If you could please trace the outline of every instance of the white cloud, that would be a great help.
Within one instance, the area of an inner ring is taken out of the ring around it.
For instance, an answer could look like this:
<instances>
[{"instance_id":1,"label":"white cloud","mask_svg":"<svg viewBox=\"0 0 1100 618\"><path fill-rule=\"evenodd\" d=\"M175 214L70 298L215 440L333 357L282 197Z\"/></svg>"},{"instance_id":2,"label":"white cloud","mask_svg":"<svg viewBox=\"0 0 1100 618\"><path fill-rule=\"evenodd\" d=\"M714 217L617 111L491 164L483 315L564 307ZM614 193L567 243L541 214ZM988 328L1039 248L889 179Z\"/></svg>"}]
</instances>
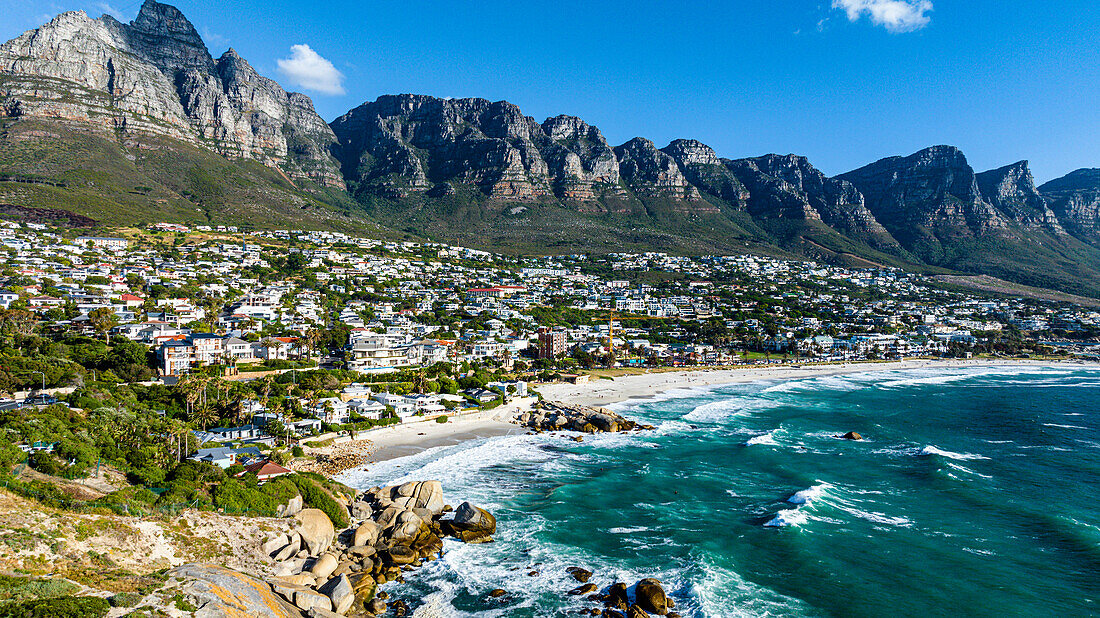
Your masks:
<instances>
[{"instance_id":1,"label":"white cloud","mask_svg":"<svg viewBox=\"0 0 1100 618\"><path fill-rule=\"evenodd\" d=\"M287 58L277 60L279 72L286 76L292 83L305 89L331 95L342 95L347 94L342 85L345 76L334 67L332 63L318 54L307 45L300 44L291 46L291 55Z\"/></svg>"},{"instance_id":2,"label":"white cloud","mask_svg":"<svg viewBox=\"0 0 1100 618\"><path fill-rule=\"evenodd\" d=\"M924 28L930 21L929 13L934 9L931 0L833 0L832 5L833 9L844 9L849 20L853 22L857 21L866 15L870 17L872 23L885 27L889 31L895 33L910 32Z\"/></svg>"},{"instance_id":3,"label":"white cloud","mask_svg":"<svg viewBox=\"0 0 1100 618\"><path fill-rule=\"evenodd\" d=\"M120 21L124 20L121 10L117 9L106 2L98 2L94 5L104 13Z\"/></svg>"}]
</instances>

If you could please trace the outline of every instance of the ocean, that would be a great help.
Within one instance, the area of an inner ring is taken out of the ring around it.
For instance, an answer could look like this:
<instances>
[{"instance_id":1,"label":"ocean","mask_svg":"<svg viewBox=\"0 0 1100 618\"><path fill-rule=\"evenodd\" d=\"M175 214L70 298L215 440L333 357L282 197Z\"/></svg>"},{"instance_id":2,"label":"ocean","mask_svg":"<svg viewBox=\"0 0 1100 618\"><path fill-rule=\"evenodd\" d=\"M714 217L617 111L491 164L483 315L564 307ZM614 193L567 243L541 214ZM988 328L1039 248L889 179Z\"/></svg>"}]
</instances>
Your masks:
<instances>
[{"instance_id":1,"label":"ocean","mask_svg":"<svg viewBox=\"0 0 1100 618\"><path fill-rule=\"evenodd\" d=\"M1100 391L1100 370L1057 365L889 371L681 390L611 406L624 415L658 426L652 433L592 436L577 444L566 437L518 435L476 440L346 472L338 479L356 487L438 478L451 505L466 499L495 513L499 523L496 543L469 546L447 540L445 556L388 589L391 596L425 606L420 616L557 616L594 605L565 593L577 585L565 570L572 565L589 568L598 586L656 576L684 616L880 616L887 615L1074 616L1100 614ZM866 438L857 442L837 438L850 430ZM497 587L509 593L502 600L486 598Z\"/></svg>"}]
</instances>

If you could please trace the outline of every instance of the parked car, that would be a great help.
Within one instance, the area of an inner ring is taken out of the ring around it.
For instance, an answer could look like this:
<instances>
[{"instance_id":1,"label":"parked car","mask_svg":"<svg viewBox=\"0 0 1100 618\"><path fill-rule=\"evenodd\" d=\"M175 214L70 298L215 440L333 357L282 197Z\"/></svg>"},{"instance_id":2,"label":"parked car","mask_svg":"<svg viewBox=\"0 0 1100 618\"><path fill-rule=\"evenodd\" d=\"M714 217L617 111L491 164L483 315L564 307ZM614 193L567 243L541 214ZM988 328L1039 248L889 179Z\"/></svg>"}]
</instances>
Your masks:
<instances>
[{"instance_id":1,"label":"parked car","mask_svg":"<svg viewBox=\"0 0 1100 618\"><path fill-rule=\"evenodd\" d=\"M51 395L41 394L28 397L24 401L24 405L51 405L58 402L57 398Z\"/></svg>"}]
</instances>

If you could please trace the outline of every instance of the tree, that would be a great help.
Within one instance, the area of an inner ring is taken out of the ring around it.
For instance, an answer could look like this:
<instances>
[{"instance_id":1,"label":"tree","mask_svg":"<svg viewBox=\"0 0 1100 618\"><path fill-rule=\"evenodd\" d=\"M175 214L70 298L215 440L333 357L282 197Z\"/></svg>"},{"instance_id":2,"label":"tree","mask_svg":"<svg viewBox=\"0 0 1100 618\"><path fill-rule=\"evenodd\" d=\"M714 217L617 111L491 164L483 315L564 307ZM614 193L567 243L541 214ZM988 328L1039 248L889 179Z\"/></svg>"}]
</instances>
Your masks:
<instances>
[{"instance_id":1,"label":"tree","mask_svg":"<svg viewBox=\"0 0 1100 618\"><path fill-rule=\"evenodd\" d=\"M88 314L89 322L94 330L98 333L105 335L107 343L109 343L109 331L118 324L118 318L114 311L111 307L102 307L92 311Z\"/></svg>"}]
</instances>

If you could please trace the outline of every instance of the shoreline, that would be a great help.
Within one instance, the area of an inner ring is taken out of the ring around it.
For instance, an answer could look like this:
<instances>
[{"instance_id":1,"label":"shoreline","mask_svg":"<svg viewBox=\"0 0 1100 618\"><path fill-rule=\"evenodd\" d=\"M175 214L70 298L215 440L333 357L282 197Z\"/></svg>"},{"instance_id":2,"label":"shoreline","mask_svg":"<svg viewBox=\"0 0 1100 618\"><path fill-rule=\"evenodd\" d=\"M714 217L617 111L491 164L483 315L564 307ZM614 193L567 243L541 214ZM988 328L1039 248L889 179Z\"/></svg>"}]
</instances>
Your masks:
<instances>
[{"instance_id":1,"label":"shoreline","mask_svg":"<svg viewBox=\"0 0 1100 618\"><path fill-rule=\"evenodd\" d=\"M960 360L905 359L907 360L801 366L797 368L788 365L675 371L639 374L616 377L612 380L596 378L585 384L546 384L536 388L546 399L577 405L604 407L631 400L654 397L670 391L688 388L710 387L767 380L791 380L882 371L923 369L1066 365L1092 367L1100 367L1100 363L1079 361L1059 361L1016 359L990 360L984 359Z\"/></svg>"},{"instance_id":2,"label":"shoreline","mask_svg":"<svg viewBox=\"0 0 1100 618\"><path fill-rule=\"evenodd\" d=\"M767 380L793 380L881 371L956 368L1050 366L1055 365L1100 367L1100 363L1017 359L993 360L948 360L908 359L910 360L802 366L794 369L791 365L672 371L621 376L610 380L596 378L584 384L557 383L540 385L536 389L546 400L586 406L605 407L630 400L650 398L674 390L718 386ZM370 441L365 462L349 469L369 468L373 464L417 454L433 448L457 445L473 440L528 433L529 429L511 422L511 418L534 403L537 399L531 397L512 401L493 410L452 417L443 425L430 420L392 426L359 433L358 441ZM333 446L311 450L310 453L331 453ZM335 476L347 470L342 470L331 475Z\"/></svg>"}]
</instances>

